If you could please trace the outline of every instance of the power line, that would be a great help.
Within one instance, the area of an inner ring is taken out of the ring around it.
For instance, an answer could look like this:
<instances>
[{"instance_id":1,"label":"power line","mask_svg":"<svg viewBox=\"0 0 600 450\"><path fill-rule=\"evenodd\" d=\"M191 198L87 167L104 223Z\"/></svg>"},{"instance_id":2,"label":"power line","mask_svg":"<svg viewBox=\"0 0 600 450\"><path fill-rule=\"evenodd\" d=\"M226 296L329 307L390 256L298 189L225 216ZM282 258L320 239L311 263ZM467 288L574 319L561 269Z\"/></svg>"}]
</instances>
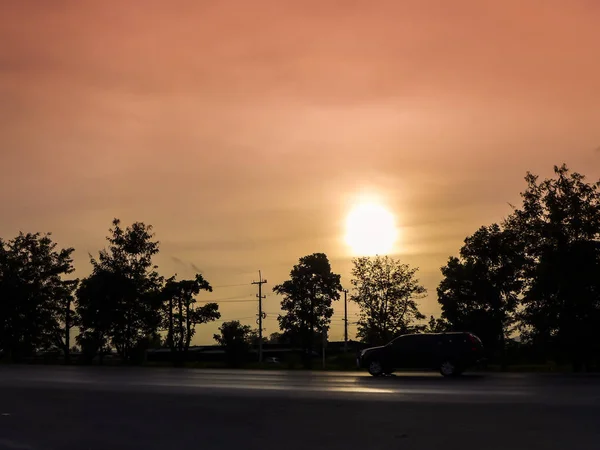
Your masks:
<instances>
[{"instance_id":1,"label":"power line","mask_svg":"<svg viewBox=\"0 0 600 450\"><path fill-rule=\"evenodd\" d=\"M242 284L231 284L227 285L211 286L216 289L217 288L223 288L236 287L249 286L249 283L246 283Z\"/></svg>"},{"instance_id":2,"label":"power line","mask_svg":"<svg viewBox=\"0 0 600 450\"><path fill-rule=\"evenodd\" d=\"M247 294L249 295L240 295L229 297L223 297L212 300L213 301L214 301L235 300L248 298L251 297L251 294Z\"/></svg>"},{"instance_id":3,"label":"power line","mask_svg":"<svg viewBox=\"0 0 600 450\"><path fill-rule=\"evenodd\" d=\"M252 319L253 317L254 316L249 316L247 317L235 318L219 319L213 322L216 323L220 323L230 321L228 322L235 321L239 321L243 320Z\"/></svg>"},{"instance_id":4,"label":"power line","mask_svg":"<svg viewBox=\"0 0 600 450\"><path fill-rule=\"evenodd\" d=\"M238 303L253 302L256 300L248 299L233 298L229 299L211 300L196 302L199 303L205 304L210 303Z\"/></svg>"}]
</instances>

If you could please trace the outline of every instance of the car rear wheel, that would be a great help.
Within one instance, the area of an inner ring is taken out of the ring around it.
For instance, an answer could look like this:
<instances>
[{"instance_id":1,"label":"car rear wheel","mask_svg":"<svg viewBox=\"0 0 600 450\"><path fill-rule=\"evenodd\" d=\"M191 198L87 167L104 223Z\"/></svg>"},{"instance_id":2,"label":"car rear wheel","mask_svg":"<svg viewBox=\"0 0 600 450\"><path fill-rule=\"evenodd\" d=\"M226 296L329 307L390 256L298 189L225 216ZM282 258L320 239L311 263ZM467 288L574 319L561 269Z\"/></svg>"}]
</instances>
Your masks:
<instances>
[{"instance_id":1,"label":"car rear wheel","mask_svg":"<svg viewBox=\"0 0 600 450\"><path fill-rule=\"evenodd\" d=\"M374 359L370 361L368 368L369 373L373 376L380 376L384 374L384 370L383 366L379 360L375 359Z\"/></svg>"},{"instance_id":2,"label":"car rear wheel","mask_svg":"<svg viewBox=\"0 0 600 450\"><path fill-rule=\"evenodd\" d=\"M458 368L452 361L446 360L447 361L443 361L440 365L440 372L444 377L448 377L455 376L460 374L460 370Z\"/></svg>"}]
</instances>

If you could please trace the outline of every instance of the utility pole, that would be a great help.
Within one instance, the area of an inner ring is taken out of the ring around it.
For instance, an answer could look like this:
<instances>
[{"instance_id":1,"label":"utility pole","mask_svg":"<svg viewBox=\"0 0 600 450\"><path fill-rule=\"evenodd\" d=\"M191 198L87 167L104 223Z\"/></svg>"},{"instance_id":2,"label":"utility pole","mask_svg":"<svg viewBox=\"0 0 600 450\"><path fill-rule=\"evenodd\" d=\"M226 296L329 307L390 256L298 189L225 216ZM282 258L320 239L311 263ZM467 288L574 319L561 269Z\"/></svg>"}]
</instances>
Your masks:
<instances>
[{"instance_id":1,"label":"utility pole","mask_svg":"<svg viewBox=\"0 0 600 450\"><path fill-rule=\"evenodd\" d=\"M259 363L262 363L262 345L263 341L262 336L262 322L263 318L262 305L262 300L267 297L262 295L262 285L267 283L267 279L263 280L261 272L259 269L259 281L253 281L252 284L254 285L258 285L258 295L257 293L259 311L258 314L259 338L258 339L258 359Z\"/></svg>"},{"instance_id":2,"label":"utility pole","mask_svg":"<svg viewBox=\"0 0 600 450\"><path fill-rule=\"evenodd\" d=\"M317 276L314 272L311 276L312 289L310 301L310 337L309 362L309 368L312 369L313 367L312 363L313 357L313 350L316 350L315 335L316 320L315 313L316 293L316 289L315 280Z\"/></svg>"},{"instance_id":3,"label":"utility pole","mask_svg":"<svg viewBox=\"0 0 600 450\"><path fill-rule=\"evenodd\" d=\"M344 352L348 352L348 326L347 307L347 296L348 290L344 289L343 288L344 298Z\"/></svg>"},{"instance_id":4,"label":"utility pole","mask_svg":"<svg viewBox=\"0 0 600 450\"><path fill-rule=\"evenodd\" d=\"M325 349L327 341L327 329L325 325L323 325L322 330L322 368L325 369L326 365Z\"/></svg>"}]
</instances>

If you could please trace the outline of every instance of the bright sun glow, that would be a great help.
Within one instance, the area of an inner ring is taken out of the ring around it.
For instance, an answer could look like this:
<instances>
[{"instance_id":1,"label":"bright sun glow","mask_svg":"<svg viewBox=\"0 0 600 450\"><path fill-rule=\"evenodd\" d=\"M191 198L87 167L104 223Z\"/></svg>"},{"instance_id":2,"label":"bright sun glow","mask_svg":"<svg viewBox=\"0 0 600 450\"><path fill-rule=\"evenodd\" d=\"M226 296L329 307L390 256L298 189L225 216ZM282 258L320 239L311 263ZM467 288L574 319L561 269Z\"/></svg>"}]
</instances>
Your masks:
<instances>
[{"instance_id":1,"label":"bright sun glow","mask_svg":"<svg viewBox=\"0 0 600 450\"><path fill-rule=\"evenodd\" d=\"M345 240L356 256L372 256L377 254L381 255L388 254L393 248L397 238L397 232L394 215L384 207L376 203L362 203L353 208L347 217L346 224L346 233Z\"/></svg>"}]
</instances>

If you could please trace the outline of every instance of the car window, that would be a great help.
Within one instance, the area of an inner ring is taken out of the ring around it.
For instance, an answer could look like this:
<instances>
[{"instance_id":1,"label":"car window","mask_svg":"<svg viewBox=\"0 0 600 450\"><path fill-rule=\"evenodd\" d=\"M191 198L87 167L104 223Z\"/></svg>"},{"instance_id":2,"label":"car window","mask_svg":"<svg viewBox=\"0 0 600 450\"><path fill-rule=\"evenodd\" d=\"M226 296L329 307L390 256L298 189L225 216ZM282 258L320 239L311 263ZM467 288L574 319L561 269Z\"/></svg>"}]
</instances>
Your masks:
<instances>
[{"instance_id":1,"label":"car window","mask_svg":"<svg viewBox=\"0 0 600 450\"><path fill-rule=\"evenodd\" d=\"M402 345L404 341L407 336L401 336L394 339L390 342L390 345L395 348L402 346Z\"/></svg>"},{"instance_id":2,"label":"car window","mask_svg":"<svg viewBox=\"0 0 600 450\"><path fill-rule=\"evenodd\" d=\"M445 335L445 342L450 343L448 344L464 343L466 340L466 335L465 335L461 333L450 333Z\"/></svg>"},{"instance_id":3,"label":"car window","mask_svg":"<svg viewBox=\"0 0 600 450\"><path fill-rule=\"evenodd\" d=\"M401 336L395 339L392 344L393 348L397 350L407 351L411 351L416 350L421 347L426 343L423 340L424 336L414 335L407 335L405 336Z\"/></svg>"}]
</instances>

